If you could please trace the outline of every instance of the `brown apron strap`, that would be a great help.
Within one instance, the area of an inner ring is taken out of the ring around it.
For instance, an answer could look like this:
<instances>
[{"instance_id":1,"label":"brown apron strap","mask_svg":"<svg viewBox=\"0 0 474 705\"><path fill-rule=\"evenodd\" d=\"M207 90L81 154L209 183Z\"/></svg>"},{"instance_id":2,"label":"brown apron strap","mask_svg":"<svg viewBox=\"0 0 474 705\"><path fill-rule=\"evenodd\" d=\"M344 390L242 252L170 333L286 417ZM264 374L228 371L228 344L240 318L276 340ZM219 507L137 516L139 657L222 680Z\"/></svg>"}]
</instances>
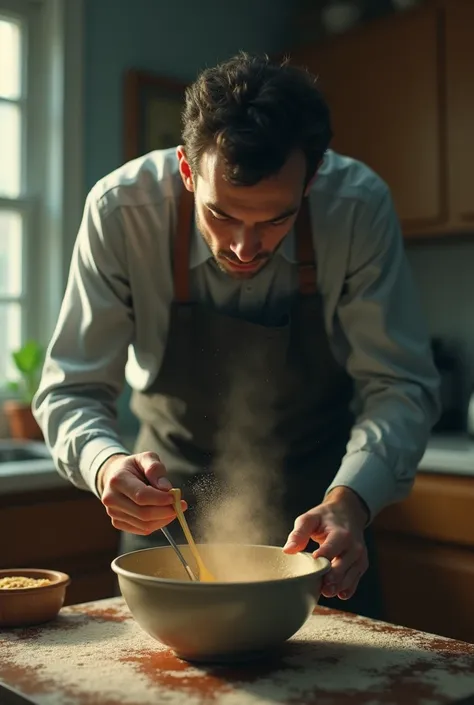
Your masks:
<instances>
[{"instance_id":1,"label":"brown apron strap","mask_svg":"<svg viewBox=\"0 0 474 705\"><path fill-rule=\"evenodd\" d=\"M177 229L174 244L174 278L175 300L179 303L188 303L190 299L190 275L189 270L191 235L193 231L192 222L194 203L193 194L183 187L181 193L178 205ZM310 209L308 198L304 197L295 225L297 248L299 292L303 295L310 295L316 293L317 289L316 274L316 259L313 244Z\"/></svg>"},{"instance_id":2,"label":"brown apron strap","mask_svg":"<svg viewBox=\"0 0 474 705\"><path fill-rule=\"evenodd\" d=\"M190 277L189 268L191 237L193 230L193 220L194 200L193 193L189 191L183 186L181 190L178 206L177 221L177 225L174 243L174 249L173 268L175 300L180 303L188 303L190 300Z\"/></svg>"},{"instance_id":3,"label":"brown apron strap","mask_svg":"<svg viewBox=\"0 0 474 705\"><path fill-rule=\"evenodd\" d=\"M306 196L303 201L295 223L295 230L297 246L298 278L300 294L305 295L315 294L317 290L316 256L314 251L309 200Z\"/></svg>"}]
</instances>

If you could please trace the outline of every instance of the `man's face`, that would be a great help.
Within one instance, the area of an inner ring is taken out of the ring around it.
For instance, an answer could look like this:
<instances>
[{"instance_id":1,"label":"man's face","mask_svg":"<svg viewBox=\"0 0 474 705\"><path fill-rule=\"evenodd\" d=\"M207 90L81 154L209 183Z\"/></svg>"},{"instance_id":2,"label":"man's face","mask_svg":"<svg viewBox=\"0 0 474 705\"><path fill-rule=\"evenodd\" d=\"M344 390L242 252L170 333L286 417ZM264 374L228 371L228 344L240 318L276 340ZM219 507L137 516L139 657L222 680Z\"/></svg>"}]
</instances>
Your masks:
<instances>
[{"instance_id":1,"label":"man's face","mask_svg":"<svg viewBox=\"0 0 474 705\"><path fill-rule=\"evenodd\" d=\"M293 225L302 200L306 173L306 161L302 152L296 150L277 174L250 187L233 185L225 180L220 155L214 151L203 154L198 175L192 175L183 148L178 148L181 175L187 189L194 191L197 225L220 269L235 278L244 279L252 277L268 263L281 242Z\"/></svg>"}]
</instances>

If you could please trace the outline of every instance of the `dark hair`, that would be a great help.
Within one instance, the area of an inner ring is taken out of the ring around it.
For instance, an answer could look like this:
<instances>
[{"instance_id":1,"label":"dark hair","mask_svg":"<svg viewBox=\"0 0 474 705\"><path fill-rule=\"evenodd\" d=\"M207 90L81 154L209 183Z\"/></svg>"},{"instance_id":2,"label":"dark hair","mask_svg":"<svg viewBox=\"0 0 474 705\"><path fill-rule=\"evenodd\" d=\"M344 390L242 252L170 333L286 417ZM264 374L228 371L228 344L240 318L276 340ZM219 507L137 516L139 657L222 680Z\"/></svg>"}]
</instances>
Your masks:
<instances>
[{"instance_id":1,"label":"dark hair","mask_svg":"<svg viewBox=\"0 0 474 705\"><path fill-rule=\"evenodd\" d=\"M267 56L259 57L242 52L216 67L204 70L186 92L183 138L187 156L193 171L197 174L203 152L216 147L224 158L226 179L234 184L251 186L279 171L293 150L299 148L304 152L307 163L307 181L312 177L332 138L331 122L329 108L316 86L316 78L304 69L293 66L286 60L281 63L272 63Z\"/></svg>"}]
</instances>

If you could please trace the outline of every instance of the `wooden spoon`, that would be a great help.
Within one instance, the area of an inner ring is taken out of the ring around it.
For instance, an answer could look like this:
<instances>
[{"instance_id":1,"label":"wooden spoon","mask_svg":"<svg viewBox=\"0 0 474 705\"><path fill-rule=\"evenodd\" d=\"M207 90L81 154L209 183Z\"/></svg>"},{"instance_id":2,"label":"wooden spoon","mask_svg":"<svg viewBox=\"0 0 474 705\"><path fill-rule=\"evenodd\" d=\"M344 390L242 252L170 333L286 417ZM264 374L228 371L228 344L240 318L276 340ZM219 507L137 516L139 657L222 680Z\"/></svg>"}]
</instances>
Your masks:
<instances>
[{"instance_id":1,"label":"wooden spoon","mask_svg":"<svg viewBox=\"0 0 474 705\"><path fill-rule=\"evenodd\" d=\"M210 571L206 568L195 543L181 507L181 490L178 488L174 488L169 490L173 498L173 505L177 515L178 520L189 545L192 554L197 564L199 572L199 579L203 582L214 582L217 580Z\"/></svg>"}]
</instances>

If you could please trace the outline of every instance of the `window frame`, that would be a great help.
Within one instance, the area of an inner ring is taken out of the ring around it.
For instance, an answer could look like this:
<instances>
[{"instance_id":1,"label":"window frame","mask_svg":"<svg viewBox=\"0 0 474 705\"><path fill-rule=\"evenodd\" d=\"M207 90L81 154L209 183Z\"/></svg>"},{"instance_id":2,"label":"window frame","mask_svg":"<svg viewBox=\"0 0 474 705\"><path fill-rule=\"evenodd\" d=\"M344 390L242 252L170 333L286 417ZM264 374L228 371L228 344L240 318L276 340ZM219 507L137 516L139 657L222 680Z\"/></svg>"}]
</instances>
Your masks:
<instances>
[{"instance_id":1,"label":"window frame","mask_svg":"<svg viewBox=\"0 0 474 705\"><path fill-rule=\"evenodd\" d=\"M0 207L21 212L25 220L22 247L23 288L21 296L0 296L0 303L19 301L22 307L21 342L33 337L46 346L54 330L67 278L71 254L81 217L85 195L83 172L83 28L84 0L0 0L0 15L13 17L24 23L26 34L23 50L22 96L19 101L24 107L22 126L22 168L21 191L19 198L0 198ZM0 399L12 396L0 379Z\"/></svg>"},{"instance_id":2,"label":"window frame","mask_svg":"<svg viewBox=\"0 0 474 705\"><path fill-rule=\"evenodd\" d=\"M0 0L0 17L16 21L20 24L22 36L21 43L21 88L19 97L11 99L0 96L0 103L4 103L19 106L21 111L21 125L20 146L21 154L20 175L20 191L17 197L0 196L0 207L2 211L10 211L19 213L22 219L23 227L22 233L21 274L22 280L21 293L17 295L0 294L0 304L19 304L22 310L21 340L28 334L28 325L27 318L24 314L28 297L29 271L29 240L28 233L31 221L29 215L32 204L30 179L31 169L31 153L28 147L30 140L29 97L29 87L28 83L32 58L30 48L31 28L32 16L30 3L26 0Z\"/></svg>"}]
</instances>

